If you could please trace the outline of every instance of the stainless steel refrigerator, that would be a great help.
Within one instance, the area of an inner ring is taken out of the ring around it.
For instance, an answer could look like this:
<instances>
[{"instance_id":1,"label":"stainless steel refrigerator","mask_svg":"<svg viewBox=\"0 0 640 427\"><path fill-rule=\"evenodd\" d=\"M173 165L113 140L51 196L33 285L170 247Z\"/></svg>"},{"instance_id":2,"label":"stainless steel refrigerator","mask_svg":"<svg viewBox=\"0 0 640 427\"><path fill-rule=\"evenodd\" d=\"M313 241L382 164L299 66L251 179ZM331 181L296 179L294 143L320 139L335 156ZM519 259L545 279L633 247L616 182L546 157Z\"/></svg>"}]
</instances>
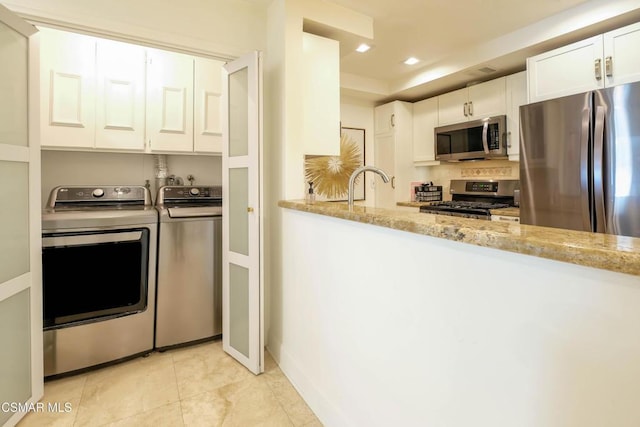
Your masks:
<instances>
[{"instance_id":1,"label":"stainless steel refrigerator","mask_svg":"<svg viewBox=\"0 0 640 427\"><path fill-rule=\"evenodd\" d=\"M640 237L640 82L520 106L520 170L521 192L520 223L629 236Z\"/></svg>"}]
</instances>

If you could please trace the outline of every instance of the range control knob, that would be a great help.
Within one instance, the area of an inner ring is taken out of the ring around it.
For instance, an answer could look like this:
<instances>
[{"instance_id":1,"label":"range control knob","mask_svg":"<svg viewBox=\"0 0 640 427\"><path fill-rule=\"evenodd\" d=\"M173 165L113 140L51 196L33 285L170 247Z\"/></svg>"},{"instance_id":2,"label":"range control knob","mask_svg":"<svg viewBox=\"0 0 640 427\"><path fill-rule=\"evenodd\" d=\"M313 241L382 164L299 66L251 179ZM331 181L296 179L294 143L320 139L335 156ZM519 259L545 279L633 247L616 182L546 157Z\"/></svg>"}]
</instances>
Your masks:
<instances>
[{"instance_id":1,"label":"range control knob","mask_svg":"<svg viewBox=\"0 0 640 427\"><path fill-rule=\"evenodd\" d=\"M198 196L200 194L200 190L197 188L192 188L189 190L189 194L193 196Z\"/></svg>"},{"instance_id":2,"label":"range control knob","mask_svg":"<svg viewBox=\"0 0 640 427\"><path fill-rule=\"evenodd\" d=\"M104 194L104 190L99 188L94 190L93 189L92 195L97 198L99 198L103 196Z\"/></svg>"}]
</instances>

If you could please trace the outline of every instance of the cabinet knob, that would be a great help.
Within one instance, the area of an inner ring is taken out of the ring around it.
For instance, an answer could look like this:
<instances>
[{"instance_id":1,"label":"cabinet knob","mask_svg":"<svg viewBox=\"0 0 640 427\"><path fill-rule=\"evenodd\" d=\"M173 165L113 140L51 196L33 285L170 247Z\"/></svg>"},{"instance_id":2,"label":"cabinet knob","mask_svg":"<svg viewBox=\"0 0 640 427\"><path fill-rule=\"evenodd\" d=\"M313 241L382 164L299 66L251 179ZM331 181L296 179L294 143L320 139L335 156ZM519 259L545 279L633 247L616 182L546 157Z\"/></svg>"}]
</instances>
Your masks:
<instances>
[{"instance_id":1,"label":"cabinet knob","mask_svg":"<svg viewBox=\"0 0 640 427\"><path fill-rule=\"evenodd\" d=\"M247 210L248 213L253 213L254 211L255 210L251 207L248 207Z\"/></svg>"}]
</instances>

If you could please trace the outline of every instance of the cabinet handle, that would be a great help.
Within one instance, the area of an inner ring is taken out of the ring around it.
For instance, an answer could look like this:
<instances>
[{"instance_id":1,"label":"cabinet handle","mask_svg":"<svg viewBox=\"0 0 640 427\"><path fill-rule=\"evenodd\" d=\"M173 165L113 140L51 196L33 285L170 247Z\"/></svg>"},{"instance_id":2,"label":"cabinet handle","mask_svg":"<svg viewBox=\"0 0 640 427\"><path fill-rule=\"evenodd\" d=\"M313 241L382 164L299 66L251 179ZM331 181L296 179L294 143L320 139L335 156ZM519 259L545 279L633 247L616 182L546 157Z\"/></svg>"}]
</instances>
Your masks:
<instances>
[{"instance_id":1,"label":"cabinet handle","mask_svg":"<svg viewBox=\"0 0 640 427\"><path fill-rule=\"evenodd\" d=\"M391 179L391 185L392 189L395 189L395 176L392 176Z\"/></svg>"},{"instance_id":2,"label":"cabinet handle","mask_svg":"<svg viewBox=\"0 0 640 427\"><path fill-rule=\"evenodd\" d=\"M601 59L596 59L594 63L594 67L595 75L596 80L601 80L602 78Z\"/></svg>"},{"instance_id":3,"label":"cabinet handle","mask_svg":"<svg viewBox=\"0 0 640 427\"><path fill-rule=\"evenodd\" d=\"M466 118L468 115L468 103L465 102L463 106L463 113Z\"/></svg>"},{"instance_id":4,"label":"cabinet handle","mask_svg":"<svg viewBox=\"0 0 640 427\"><path fill-rule=\"evenodd\" d=\"M391 126L392 128L395 127L395 114L392 114L391 117Z\"/></svg>"},{"instance_id":5,"label":"cabinet handle","mask_svg":"<svg viewBox=\"0 0 640 427\"><path fill-rule=\"evenodd\" d=\"M471 100L469 103L468 109L469 113L469 116L473 116L473 104Z\"/></svg>"},{"instance_id":6,"label":"cabinet handle","mask_svg":"<svg viewBox=\"0 0 640 427\"><path fill-rule=\"evenodd\" d=\"M612 77L613 73L612 66L612 58L611 56L607 56L605 59L605 73L607 77Z\"/></svg>"},{"instance_id":7,"label":"cabinet handle","mask_svg":"<svg viewBox=\"0 0 640 427\"><path fill-rule=\"evenodd\" d=\"M512 131L508 131L507 134L507 147L510 148L512 147L511 132Z\"/></svg>"}]
</instances>

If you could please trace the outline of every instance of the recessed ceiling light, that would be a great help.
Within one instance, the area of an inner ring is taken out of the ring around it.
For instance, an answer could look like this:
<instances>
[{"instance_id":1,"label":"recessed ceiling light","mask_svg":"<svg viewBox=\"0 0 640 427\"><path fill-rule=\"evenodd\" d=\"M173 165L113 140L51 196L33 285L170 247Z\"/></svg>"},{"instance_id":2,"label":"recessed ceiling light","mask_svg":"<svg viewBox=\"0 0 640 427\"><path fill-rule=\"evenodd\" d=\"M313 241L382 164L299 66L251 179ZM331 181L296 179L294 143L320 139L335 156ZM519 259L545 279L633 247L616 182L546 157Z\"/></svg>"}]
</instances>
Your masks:
<instances>
[{"instance_id":1,"label":"recessed ceiling light","mask_svg":"<svg viewBox=\"0 0 640 427\"><path fill-rule=\"evenodd\" d=\"M419 59L418 59L414 57L408 57L404 62L404 64L409 65L413 65L419 62Z\"/></svg>"},{"instance_id":2,"label":"recessed ceiling light","mask_svg":"<svg viewBox=\"0 0 640 427\"><path fill-rule=\"evenodd\" d=\"M368 50L372 47L364 43L361 43L356 49L357 52L363 53L368 51Z\"/></svg>"}]
</instances>

